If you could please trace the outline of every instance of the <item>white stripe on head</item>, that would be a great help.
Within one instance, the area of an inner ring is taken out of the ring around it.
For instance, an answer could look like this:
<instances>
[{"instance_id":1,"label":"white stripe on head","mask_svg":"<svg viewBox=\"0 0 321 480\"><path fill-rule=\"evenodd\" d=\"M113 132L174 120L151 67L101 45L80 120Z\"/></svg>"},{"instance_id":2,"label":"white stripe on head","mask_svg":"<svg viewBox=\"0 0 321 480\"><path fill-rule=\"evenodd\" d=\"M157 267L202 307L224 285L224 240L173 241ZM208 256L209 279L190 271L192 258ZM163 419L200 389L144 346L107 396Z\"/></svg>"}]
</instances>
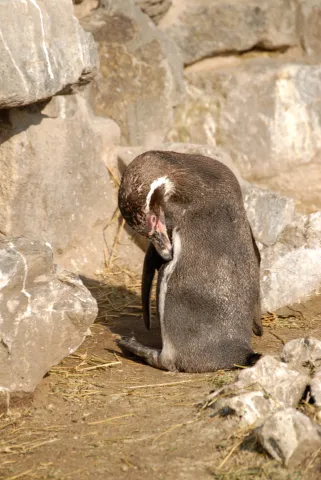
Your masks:
<instances>
[{"instance_id":1,"label":"white stripe on head","mask_svg":"<svg viewBox=\"0 0 321 480\"><path fill-rule=\"evenodd\" d=\"M158 179L154 180L150 186L150 189L148 193L146 198L145 211L147 214L149 211L151 198L156 189L163 185L165 185L165 197L171 192L173 191L174 186L170 179L167 177L159 177Z\"/></svg>"}]
</instances>

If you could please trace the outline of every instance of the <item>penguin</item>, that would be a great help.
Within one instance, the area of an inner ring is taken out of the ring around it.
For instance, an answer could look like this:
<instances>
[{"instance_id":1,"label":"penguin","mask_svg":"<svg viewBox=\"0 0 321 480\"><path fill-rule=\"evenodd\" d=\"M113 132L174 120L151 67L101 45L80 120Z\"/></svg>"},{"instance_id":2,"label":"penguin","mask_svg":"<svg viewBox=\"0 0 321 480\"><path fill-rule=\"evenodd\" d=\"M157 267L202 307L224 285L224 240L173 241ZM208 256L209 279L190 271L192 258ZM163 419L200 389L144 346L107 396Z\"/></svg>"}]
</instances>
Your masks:
<instances>
[{"instance_id":1,"label":"penguin","mask_svg":"<svg viewBox=\"0 0 321 480\"><path fill-rule=\"evenodd\" d=\"M261 356L254 353L251 347L251 333L262 336L260 300L260 254L255 242L245 211L240 185L231 170L218 160L201 155L177 153L170 151L147 151L134 159L127 167L122 177L118 195L118 205L123 218L137 232L150 240L143 265L142 292L143 319L148 330L151 324L150 297L154 275L158 271L156 296L157 310L161 329L162 349L158 350L141 344L133 337L121 337L117 342L123 351L128 351L141 358L149 365L163 370L189 372L204 372L233 368L237 365L251 365Z\"/></svg>"}]
</instances>

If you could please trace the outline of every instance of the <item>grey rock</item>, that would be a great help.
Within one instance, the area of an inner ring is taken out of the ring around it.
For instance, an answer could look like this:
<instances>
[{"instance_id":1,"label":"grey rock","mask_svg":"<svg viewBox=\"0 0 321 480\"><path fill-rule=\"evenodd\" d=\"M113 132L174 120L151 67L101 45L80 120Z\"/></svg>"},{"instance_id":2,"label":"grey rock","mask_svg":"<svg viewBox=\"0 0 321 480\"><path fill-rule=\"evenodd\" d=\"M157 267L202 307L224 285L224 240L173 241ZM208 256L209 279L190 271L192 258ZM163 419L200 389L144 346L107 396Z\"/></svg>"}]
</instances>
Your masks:
<instances>
[{"instance_id":1,"label":"grey rock","mask_svg":"<svg viewBox=\"0 0 321 480\"><path fill-rule=\"evenodd\" d=\"M274 50L296 45L300 42L296 32L296 8L295 3L288 0L237 0L197 0L192 2L188 1L173 0L173 5L160 23L160 28L178 44L183 53L185 64L191 64L201 59L219 54L226 53L247 51L255 47L270 50Z\"/></svg>"},{"instance_id":2,"label":"grey rock","mask_svg":"<svg viewBox=\"0 0 321 480\"><path fill-rule=\"evenodd\" d=\"M321 409L321 369L319 369L314 375L311 381L310 387L311 389L311 394L314 401L314 405L319 409ZM320 413L319 415L319 419L321 420Z\"/></svg>"},{"instance_id":3,"label":"grey rock","mask_svg":"<svg viewBox=\"0 0 321 480\"><path fill-rule=\"evenodd\" d=\"M241 424L245 427L257 427L263 424L263 423L272 413L280 408L278 402L275 401L269 396L262 391L252 391L254 392L239 393L233 396L221 398L215 402L214 407L215 412L221 415L231 415L236 416Z\"/></svg>"},{"instance_id":4,"label":"grey rock","mask_svg":"<svg viewBox=\"0 0 321 480\"><path fill-rule=\"evenodd\" d=\"M274 311L278 308L305 300L320 291L321 283L321 212L298 217L282 231L274 245L261 249L261 285L262 311Z\"/></svg>"},{"instance_id":5,"label":"grey rock","mask_svg":"<svg viewBox=\"0 0 321 480\"><path fill-rule=\"evenodd\" d=\"M172 4L172 0L135 0L136 5L147 15L152 19L155 24L159 23L160 19L164 16Z\"/></svg>"},{"instance_id":6,"label":"grey rock","mask_svg":"<svg viewBox=\"0 0 321 480\"><path fill-rule=\"evenodd\" d=\"M305 460L309 459L313 453L317 451L321 446L321 429L302 413L292 408L288 408L279 411L271 415L266 421L258 433L258 438L261 444L268 453L275 459L286 466L294 467L300 464Z\"/></svg>"},{"instance_id":7,"label":"grey rock","mask_svg":"<svg viewBox=\"0 0 321 480\"><path fill-rule=\"evenodd\" d=\"M6 108L24 105L48 98L60 92L70 92L79 86L89 82L96 73L98 66L97 48L91 34L85 33L73 15L73 7L70 0L61 0L57 2L48 2L41 0L19 1L1 0L0 8L0 108Z\"/></svg>"},{"instance_id":8,"label":"grey rock","mask_svg":"<svg viewBox=\"0 0 321 480\"><path fill-rule=\"evenodd\" d=\"M290 368L295 369L299 371L307 371L317 369L321 366L321 341L315 338L311 337L306 337L304 338L298 338L290 341L286 343L282 351L281 355L281 359L288 364ZM321 390L321 384L320 387Z\"/></svg>"},{"instance_id":9,"label":"grey rock","mask_svg":"<svg viewBox=\"0 0 321 480\"><path fill-rule=\"evenodd\" d=\"M180 141L194 143L207 143L214 146L218 145L228 152L245 179L279 191L283 194L293 197L304 203L313 203L321 209L321 170L320 166L321 136L320 100L321 96L321 64L306 59L295 62L261 56L246 60L230 57L224 61L220 59L211 59L201 64L188 68L185 75L188 83L186 102L176 110L175 127L170 130L167 137L169 141Z\"/></svg>"},{"instance_id":10,"label":"grey rock","mask_svg":"<svg viewBox=\"0 0 321 480\"><path fill-rule=\"evenodd\" d=\"M227 153L218 147L212 147L208 145L203 145L184 143L177 143L166 143L151 145L147 149L165 151L174 151L180 153L204 155L218 160L231 169L241 184L244 183L235 164ZM145 152L147 148L143 146L139 146L135 147L118 147L117 153L120 164L121 173L126 165L127 166L136 156Z\"/></svg>"},{"instance_id":11,"label":"grey rock","mask_svg":"<svg viewBox=\"0 0 321 480\"><path fill-rule=\"evenodd\" d=\"M253 367L242 370L239 374L233 386L233 389L255 388L255 385L266 394L271 397L274 401L278 403L280 408L289 407L296 407L303 395L305 389L309 382L309 376L291 369L285 364L268 355L261 358Z\"/></svg>"},{"instance_id":12,"label":"grey rock","mask_svg":"<svg viewBox=\"0 0 321 480\"><path fill-rule=\"evenodd\" d=\"M265 245L273 245L284 228L291 223L295 215L295 200L284 197L276 193L258 188L251 185L246 185L242 187L244 202L247 214L255 239Z\"/></svg>"},{"instance_id":13,"label":"grey rock","mask_svg":"<svg viewBox=\"0 0 321 480\"><path fill-rule=\"evenodd\" d=\"M92 85L90 99L95 111L99 115L110 117L117 122L121 129L121 143L127 145L147 145L162 141L174 121L173 108L182 100L184 92L183 64L176 45L161 32L156 27L147 16L142 13L132 0L101 0L101 7L81 21L84 28L92 33L98 45L100 61L100 71Z\"/></svg>"},{"instance_id":14,"label":"grey rock","mask_svg":"<svg viewBox=\"0 0 321 480\"><path fill-rule=\"evenodd\" d=\"M271 356L263 356L253 367L242 370L238 375L233 383L227 385L216 391L210 393L206 400L204 405L213 408L216 412L235 415L240 418L241 422L245 425L250 425L257 426L261 425L272 412L289 407L296 407L302 397L306 387L310 381L309 376L291 369L288 365L279 361L275 358Z\"/></svg>"},{"instance_id":15,"label":"grey rock","mask_svg":"<svg viewBox=\"0 0 321 480\"><path fill-rule=\"evenodd\" d=\"M50 246L23 238L9 238L0 240L0 392L32 392L50 367L77 349L88 333L88 327L94 322L98 311L96 302L77 276L61 269L56 269L53 264L53 258Z\"/></svg>"},{"instance_id":16,"label":"grey rock","mask_svg":"<svg viewBox=\"0 0 321 480\"><path fill-rule=\"evenodd\" d=\"M11 236L25 236L51 243L57 262L64 267L90 277L95 277L95 271L104 269L106 245L111 249L116 232L117 221L106 228L117 206L117 187L106 167L111 167L116 153L116 146L119 140L119 128L112 120L94 116L83 97L79 95L59 96L55 97L44 107L40 105L2 111L0 127L1 186L0 193L0 230L3 234ZM119 250L121 259L134 265L141 262L140 252L132 247L129 255L127 246ZM135 258L136 253L140 260Z\"/></svg>"}]
</instances>

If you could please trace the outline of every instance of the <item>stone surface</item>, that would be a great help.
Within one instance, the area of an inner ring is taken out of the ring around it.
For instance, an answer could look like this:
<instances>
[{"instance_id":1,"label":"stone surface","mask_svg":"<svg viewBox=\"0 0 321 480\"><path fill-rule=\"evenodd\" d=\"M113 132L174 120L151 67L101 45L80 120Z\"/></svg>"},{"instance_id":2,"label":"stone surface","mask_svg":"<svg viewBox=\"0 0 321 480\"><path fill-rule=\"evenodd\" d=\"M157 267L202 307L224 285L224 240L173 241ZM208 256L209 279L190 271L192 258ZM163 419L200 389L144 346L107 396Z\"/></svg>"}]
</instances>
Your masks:
<instances>
[{"instance_id":1,"label":"stone surface","mask_svg":"<svg viewBox=\"0 0 321 480\"><path fill-rule=\"evenodd\" d=\"M278 410L279 404L262 391L252 391L254 392L240 393L231 397L223 398L216 401L214 407L215 411L221 415L232 415L237 416L242 425L249 427L249 426L256 427L262 425L266 418L270 416L272 412Z\"/></svg>"},{"instance_id":2,"label":"stone surface","mask_svg":"<svg viewBox=\"0 0 321 480\"><path fill-rule=\"evenodd\" d=\"M173 0L173 5L164 18L160 21L160 28L174 40L182 50L185 64L191 64L201 59L219 54L226 53L247 51L254 48L274 50L299 44L299 40L296 31L296 3L288 0L224 0L198 0L192 1Z\"/></svg>"},{"instance_id":3,"label":"stone surface","mask_svg":"<svg viewBox=\"0 0 321 480\"><path fill-rule=\"evenodd\" d=\"M166 13L172 4L172 0L135 0L136 5L157 24L160 20Z\"/></svg>"},{"instance_id":4,"label":"stone surface","mask_svg":"<svg viewBox=\"0 0 321 480\"><path fill-rule=\"evenodd\" d=\"M51 246L23 238L9 238L0 240L0 391L13 392L32 392L50 367L78 348L88 332L88 327L95 321L98 311L96 302L77 276L66 271L54 268Z\"/></svg>"},{"instance_id":5,"label":"stone surface","mask_svg":"<svg viewBox=\"0 0 321 480\"><path fill-rule=\"evenodd\" d=\"M285 364L268 355L263 357L252 367L243 370L239 373L233 388L242 389L251 387L253 389L256 384L266 394L271 397L274 401L278 403L280 408L289 407L296 407L302 396L306 387L309 382L309 377L306 375L291 369Z\"/></svg>"},{"instance_id":6,"label":"stone surface","mask_svg":"<svg viewBox=\"0 0 321 480\"><path fill-rule=\"evenodd\" d=\"M311 394L313 399L315 403L314 404L317 408L321 409L321 369L319 369L314 375L311 381L310 387L311 389ZM319 419L321 420L320 416L319 414Z\"/></svg>"},{"instance_id":7,"label":"stone surface","mask_svg":"<svg viewBox=\"0 0 321 480\"><path fill-rule=\"evenodd\" d=\"M307 204L315 204L316 208L321 209L321 135L320 118L321 70L319 62L313 63L312 60L284 61L280 59L268 58L263 55L245 60L231 57L225 60L212 59L202 65L196 65L186 69L187 91L187 100L176 111L175 127L170 130L167 137L169 141L178 141L218 145L228 152L245 179L260 183Z\"/></svg>"},{"instance_id":8,"label":"stone surface","mask_svg":"<svg viewBox=\"0 0 321 480\"><path fill-rule=\"evenodd\" d=\"M101 0L73 0L74 8L74 13L77 18L80 19L88 15L95 9L99 7L100 1Z\"/></svg>"},{"instance_id":9,"label":"stone surface","mask_svg":"<svg viewBox=\"0 0 321 480\"><path fill-rule=\"evenodd\" d=\"M298 338L287 342L282 351L281 355L281 359L288 364L290 368L295 369L299 371L307 371L320 368L321 366L321 341L315 338L311 337L307 337L303 338Z\"/></svg>"},{"instance_id":10,"label":"stone surface","mask_svg":"<svg viewBox=\"0 0 321 480\"><path fill-rule=\"evenodd\" d=\"M321 5L319 0L300 0L298 3L299 14L298 21L300 34L301 38L301 42L304 49L309 55L320 54L321 50Z\"/></svg>"},{"instance_id":11,"label":"stone surface","mask_svg":"<svg viewBox=\"0 0 321 480\"><path fill-rule=\"evenodd\" d=\"M292 408L288 408L274 413L264 424L260 430L258 436L260 443L264 448L273 458L287 466L297 466L305 460L309 460L312 454L321 448L321 429L317 425L313 424L309 418L302 413Z\"/></svg>"},{"instance_id":12,"label":"stone surface","mask_svg":"<svg viewBox=\"0 0 321 480\"><path fill-rule=\"evenodd\" d=\"M141 11L132 0L101 0L101 7L81 21L84 28L92 33L98 45L100 61L100 71L92 85L90 99L97 114L109 117L116 121L121 129L121 140L123 144L132 145L147 145L162 141L173 122L173 108L182 100L184 91L183 72L183 65L177 48L174 43L161 32L156 27Z\"/></svg>"},{"instance_id":13,"label":"stone surface","mask_svg":"<svg viewBox=\"0 0 321 480\"><path fill-rule=\"evenodd\" d=\"M71 96L55 96L46 107L40 106L26 107L2 112L0 127L0 154L1 160L0 183L0 230L4 235L17 236L24 235L28 237L51 243L57 263L75 272L92 277L97 269L101 270L104 266L105 237L110 250L116 233L117 222L105 229L117 206L117 192L115 184L106 167L112 163L119 137L119 127L111 120L94 116L80 94ZM132 265L139 263L135 256L136 250L132 247L129 255L125 247L119 250L122 259L130 261Z\"/></svg>"},{"instance_id":14,"label":"stone surface","mask_svg":"<svg viewBox=\"0 0 321 480\"><path fill-rule=\"evenodd\" d=\"M73 14L73 8L70 0L59 0L59 2L50 2L43 0L25 0L21 1L3 0L0 3L0 108L6 108L24 105L48 98L62 91L69 92L78 86L89 82L95 74L98 66L97 48L91 35L83 31Z\"/></svg>"},{"instance_id":15,"label":"stone surface","mask_svg":"<svg viewBox=\"0 0 321 480\"><path fill-rule=\"evenodd\" d=\"M319 292L321 285L321 212L298 217L282 231L274 245L261 249L261 285L262 311L274 311L278 308L305 300L310 296Z\"/></svg>"},{"instance_id":16,"label":"stone surface","mask_svg":"<svg viewBox=\"0 0 321 480\"><path fill-rule=\"evenodd\" d=\"M273 245L276 241L279 235L287 225L291 223L294 218L295 212L295 203L293 199L287 198L266 190L263 190L251 185L244 185L242 188L245 207L247 214L255 239L265 245Z\"/></svg>"},{"instance_id":17,"label":"stone surface","mask_svg":"<svg viewBox=\"0 0 321 480\"><path fill-rule=\"evenodd\" d=\"M220 161L229 168L231 169L241 184L244 183L236 166L228 154L218 147L212 147L208 145L203 145L183 143L163 143L161 144L150 145L148 149L164 151L173 151L181 153L193 154L197 154L211 157ZM119 166L121 173L123 172L125 167L138 155L145 152L147 148L143 146L139 146L135 147L118 147L117 154L119 162Z\"/></svg>"},{"instance_id":18,"label":"stone surface","mask_svg":"<svg viewBox=\"0 0 321 480\"><path fill-rule=\"evenodd\" d=\"M242 370L236 378L235 382L227 385L216 391L210 393L205 402L205 406L210 406L216 410L226 410L226 413L235 414L240 417L243 423L249 425L253 424L256 425L262 424L271 412L288 407L296 407L300 400L310 380L309 376L291 369L288 365L279 361L275 358L267 355L261 358L253 367Z\"/></svg>"}]
</instances>

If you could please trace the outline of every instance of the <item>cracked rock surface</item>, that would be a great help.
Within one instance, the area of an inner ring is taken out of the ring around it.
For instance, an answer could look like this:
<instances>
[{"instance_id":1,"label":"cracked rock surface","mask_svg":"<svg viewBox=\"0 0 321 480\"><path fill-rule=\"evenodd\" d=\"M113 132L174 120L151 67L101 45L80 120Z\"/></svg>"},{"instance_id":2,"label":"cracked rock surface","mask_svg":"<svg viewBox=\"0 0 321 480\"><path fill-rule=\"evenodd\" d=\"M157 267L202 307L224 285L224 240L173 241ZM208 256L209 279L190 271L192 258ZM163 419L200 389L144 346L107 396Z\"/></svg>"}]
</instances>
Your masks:
<instances>
[{"instance_id":1,"label":"cracked rock surface","mask_svg":"<svg viewBox=\"0 0 321 480\"><path fill-rule=\"evenodd\" d=\"M98 311L96 302L77 276L55 266L50 245L22 238L10 238L0 241L0 390L4 392L32 392L50 367L60 362L61 359L76 350L89 332L88 328L94 322Z\"/></svg>"},{"instance_id":2,"label":"cracked rock surface","mask_svg":"<svg viewBox=\"0 0 321 480\"><path fill-rule=\"evenodd\" d=\"M60 0L56 2L50 2L43 0L29 0L21 1L1 0L0 5L0 72L0 108L7 108L30 104L40 100L46 99L62 91L70 93L78 86L88 83L94 76L98 68L97 48L91 34L84 32L77 20L73 15L73 6L71 0Z\"/></svg>"}]
</instances>

